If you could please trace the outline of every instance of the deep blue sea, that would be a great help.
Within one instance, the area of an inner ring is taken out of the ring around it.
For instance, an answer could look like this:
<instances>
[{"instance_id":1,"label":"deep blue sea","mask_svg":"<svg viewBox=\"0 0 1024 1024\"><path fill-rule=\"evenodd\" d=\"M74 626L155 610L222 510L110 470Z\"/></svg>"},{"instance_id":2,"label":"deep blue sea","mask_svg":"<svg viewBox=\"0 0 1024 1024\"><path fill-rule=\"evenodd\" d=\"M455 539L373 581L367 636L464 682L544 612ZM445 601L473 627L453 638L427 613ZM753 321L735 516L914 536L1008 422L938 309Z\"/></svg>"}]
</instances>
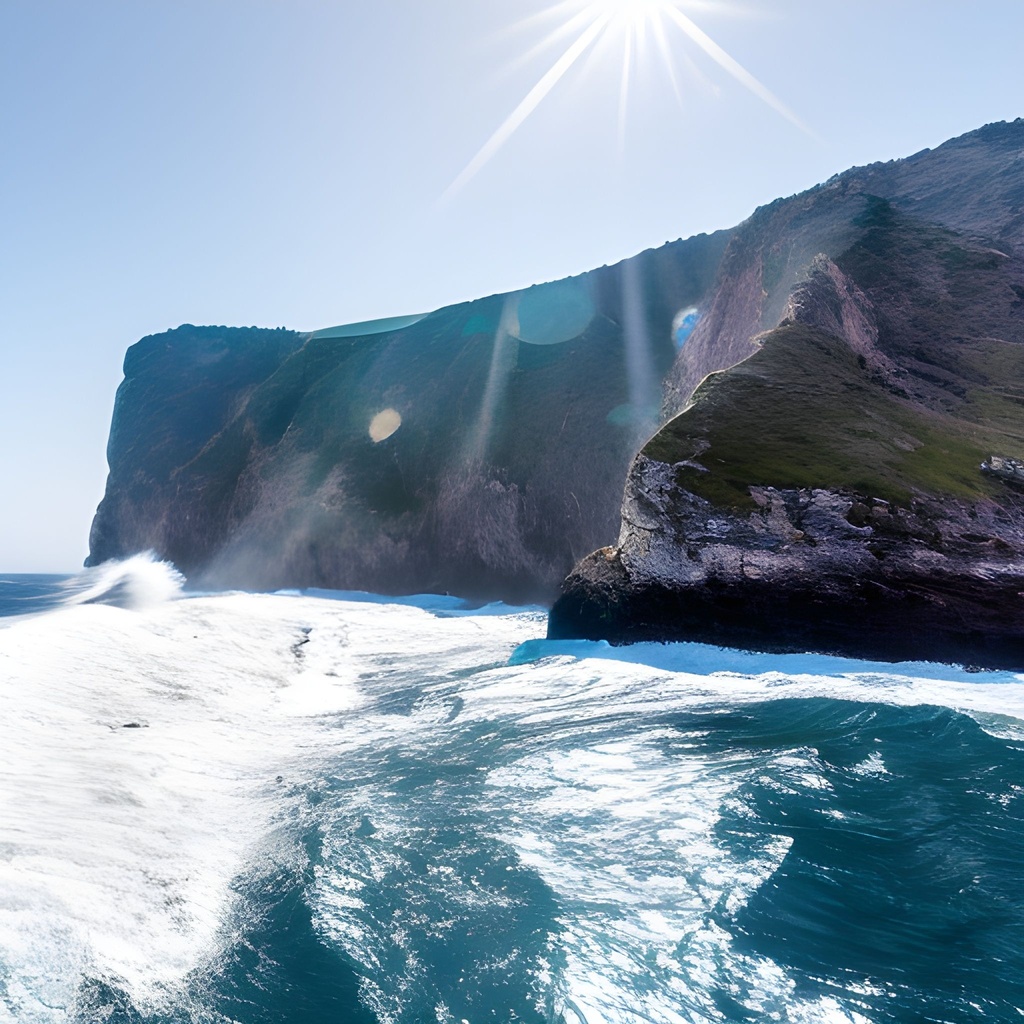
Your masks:
<instances>
[{"instance_id":1,"label":"deep blue sea","mask_svg":"<svg viewBox=\"0 0 1024 1024\"><path fill-rule=\"evenodd\" d=\"M926 664L882 665L825 657L755 655L689 644L626 647L546 641L542 608L474 607L444 596L396 600L335 592L186 594L172 568L141 557L71 577L0 576L0 1022L319 1024L591 1024L1016 1022L1024 1020L1024 676Z\"/></svg>"},{"instance_id":2,"label":"deep blue sea","mask_svg":"<svg viewBox=\"0 0 1024 1024\"><path fill-rule=\"evenodd\" d=\"M63 585L74 577L68 575L48 574L0 574L0 618L4 617L34 614L59 606L65 596Z\"/></svg>"}]
</instances>

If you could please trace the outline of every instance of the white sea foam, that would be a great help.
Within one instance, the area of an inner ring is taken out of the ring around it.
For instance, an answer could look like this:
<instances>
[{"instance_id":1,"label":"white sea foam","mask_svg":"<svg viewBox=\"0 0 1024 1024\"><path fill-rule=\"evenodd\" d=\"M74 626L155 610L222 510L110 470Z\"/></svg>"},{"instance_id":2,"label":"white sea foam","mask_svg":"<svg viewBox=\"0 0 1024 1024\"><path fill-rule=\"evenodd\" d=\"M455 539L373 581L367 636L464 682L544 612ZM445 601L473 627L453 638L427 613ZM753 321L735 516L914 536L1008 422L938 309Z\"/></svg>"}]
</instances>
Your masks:
<instances>
[{"instance_id":1,"label":"white sea foam","mask_svg":"<svg viewBox=\"0 0 1024 1024\"><path fill-rule=\"evenodd\" d=\"M757 675L685 673L626 661L575 659L564 656L461 676L456 684L439 681L428 700L406 718L360 722L367 741L382 749L401 744L429 753L450 700L459 698L459 722L518 724L526 735L542 734L546 748L493 769L487 779L493 791L484 803L494 836L515 848L522 864L535 871L556 894L563 913L552 947L558 961L556 1005L567 1020L589 1024L718 1019L709 995L717 982L753 1013L790 1022L859 1022L865 1018L829 997L815 1002L794 999L792 980L769 960L737 954L728 935L710 919L713 909L735 910L773 873L786 853L787 841L779 837L736 856L714 838L714 826L738 787L769 770L776 785L827 791L815 750L781 751L766 765L668 758L661 750L662 733L649 719L675 711L713 711L789 697L829 697L906 705L942 704L986 715L994 707L1024 715L1024 689L1018 676L998 674L999 683L937 666L941 679L910 675L929 666L902 666L896 675L842 661L842 675L762 673ZM321 872L319 919L370 971L386 960L366 930L362 903L351 898L351 884L363 891L389 871L387 838L383 837L372 861L346 870ZM373 1001L384 1019L402 1020L400 999L377 988ZM389 813L376 795L367 791L362 806L383 823ZM408 643L409 658L428 657L429 631ZM370 664L379 656L362 631L353 643ZM823 658L779 659L790 668L820 667ZM608 720L630 738L607 742ZM650 964L663 968L661 984L651 987ZM875 756L856 770L884 771ZM758 655L759 667L771 668L772 660ZM396 942L409 946L405 933Z\"/></svg>"},{"instance_id":2,"label":"white sea foam","mask_svg":"<svg viewBox=\"0 0 1024 1024\"><path fill-rule=\"evenodd\" d=\"M302 772L293 722L307 710L306 680L292 647L305 624L300 607L284 601L245 596L170 603L140 612L86 603L0 631L0 717L5 735L0 754L0 836L0 953L8 1011L16 1021L57 1021L75 1002L81 978L94 977L126 988L140 1007L156 1007L175 997L189 973L214 954L235 907L231 884L271 844L284 797L274 779ZM334 679L316 698L316 708L353 706L357 698L350 680Z\"/></svg>"},{"instance_id":3,"label":"white sea foam","mask_svg":"<svg viewBox=\"0 0 1024 1024\"><path fill-rule=\"evenodd\" d=\"M715 913L736 910L775 871L787 852L787 840L772 836L727 849L715 830L724 813L743 814L738 791L769 773L780 784L818 792L828 785L812 749L777 751L766 759L739 752L701 753L702 734L665 729L665 715L696 711L707 713L784 698L816 697L961 708L999 736L1024 724L1024 679L1016 675L932 678L927 667L862 666L761 657L727 673L706 652L652 647L647 661L561 656L507 665L516 646L544 633L540 612L356 601L356 595L181 597L171 570L145 562L97 573L75 591L71 606L0 629L0 1020L54 1024L73 1012L82 978L99 978L123 988L142 1011L173 1007L187 985L244 926L246 907L236 880L302 855L288 824L302 795L332 779L344 783L344 821L371 820L375 843L356 842L351 827L325 824L323 862L307 895L323 939L342 948L365 973L363 997L382 1019L403 1020L411 993L431 985L413 930L375 919L368 899L416 841L420 806L398 795L388 769L398 755L429 760L461 737L516 736L517 747L480 773L481 784L444 790L450 800L476 801L490 837L546 883L561 909L537 983L554 993L552 1006L571 1024L630 1024L716 1019L709 994L719 984L756 1017L809 1024L862 1021L853 1006L793 999L794 981L771 960L737 952ZM431 865L424 878L455 911L484 914L506 897L476 888L449 866ZM129 609L93 602L140 575L156 582ZM874 752L854 771L884 773L882 755ZM451 1013L443 1000L433 1000L438 1020ZM404 965L401 979L387 974L395 961ZM668 740L691 755L669 756Z\"/></svg>"}]
</instances>

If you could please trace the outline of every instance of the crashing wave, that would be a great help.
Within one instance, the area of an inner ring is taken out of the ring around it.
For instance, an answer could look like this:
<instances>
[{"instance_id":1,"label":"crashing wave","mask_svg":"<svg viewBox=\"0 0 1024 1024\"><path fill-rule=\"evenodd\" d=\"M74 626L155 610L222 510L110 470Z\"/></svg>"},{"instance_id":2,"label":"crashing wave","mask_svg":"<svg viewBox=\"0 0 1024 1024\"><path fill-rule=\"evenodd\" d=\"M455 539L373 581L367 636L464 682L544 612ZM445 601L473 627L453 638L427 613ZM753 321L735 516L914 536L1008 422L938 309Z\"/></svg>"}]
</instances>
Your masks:
<instances>
[{"instance_id":1,"label":"crashing wave","mask_svg":"<svg viewBox=\"0 0 1024 1024\"><path fill-rule=\"evenodd\" d=\"M86 604L104 604L134 610L156 607L181 596L185 581L184 576L169 562L161 561L154 552L149 551L134 555L124 560L111 560L85 570L64 582L65 596L61 603L67 606Z\"/></svg>"}]
</instances>

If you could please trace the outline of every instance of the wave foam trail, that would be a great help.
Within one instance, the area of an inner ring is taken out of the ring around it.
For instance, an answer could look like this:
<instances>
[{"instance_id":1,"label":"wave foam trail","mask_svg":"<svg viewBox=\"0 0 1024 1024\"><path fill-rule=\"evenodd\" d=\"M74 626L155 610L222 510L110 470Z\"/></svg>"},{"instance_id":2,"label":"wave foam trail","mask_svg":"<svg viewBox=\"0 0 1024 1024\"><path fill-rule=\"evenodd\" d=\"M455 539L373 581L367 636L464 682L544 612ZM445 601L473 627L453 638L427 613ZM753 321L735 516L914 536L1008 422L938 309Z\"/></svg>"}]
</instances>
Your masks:
<instances>
[{"instance_id":1,"label":"wave foam trail","mask_svg":"<svg viewBox=\"0 0 1024 1024\"><path fill-rule=\"evenodd\" d=\"M185 580L183 576L172 564L159 560L151 551L135 555L123 560L111 560L85 570L66 581L63 586L65 605L89 604L105 604L136 610L152 607L180 597Z\"/></svg>"},{"instance_id":2,"label":"wave foam trail","mask_svg":"<svg viewBox=\"0 0 1024 1024\"><path fill-rule=\"evenodd\" d=\"M153 1012L184 997L192 974L217 955L226 934L246 912L232 885L241 876L278 869L297 853L278 828L292 801L286 782L302 778L301 738L296 735L302 712L289 704L301 667L294 648L308 628L297 605L251 596L173 601L132 615L87 600L124 580L151 573L138 559L131 566L107 568L72 607L20 622L0 632L0 717L4 731L0 762L0 988L10 1021L64 1021L94 980L126 992L139 1010ZM347 679L329 687L335 710L355 699ZM173 579L163 567L149 578Z\"/></svg>"},{"instance_id":3,"label":"wave foam trail","mask_svg":"<svg viewBox=\"0 0 1024 1024\"><path fill-rule=\"evenodd\" d=\"M1024 1001L1024 900L1017 883L1024 847L1024 679L1009 674L953 677L928 667L732 658L705 648L662 650L663 667L554 649L537 660L509 656L545 629L539 610L467 609L308 596L232 594L149 604L133 614L82 601L0 631L0 1020L49 1024L65 1020L236 1022L439 1024L699 1024L771 1019L779 1024L879 1024L906 1019L1000 1020ZM118 586L113 567L94 590Z\"/></svg>"}]
</instances>

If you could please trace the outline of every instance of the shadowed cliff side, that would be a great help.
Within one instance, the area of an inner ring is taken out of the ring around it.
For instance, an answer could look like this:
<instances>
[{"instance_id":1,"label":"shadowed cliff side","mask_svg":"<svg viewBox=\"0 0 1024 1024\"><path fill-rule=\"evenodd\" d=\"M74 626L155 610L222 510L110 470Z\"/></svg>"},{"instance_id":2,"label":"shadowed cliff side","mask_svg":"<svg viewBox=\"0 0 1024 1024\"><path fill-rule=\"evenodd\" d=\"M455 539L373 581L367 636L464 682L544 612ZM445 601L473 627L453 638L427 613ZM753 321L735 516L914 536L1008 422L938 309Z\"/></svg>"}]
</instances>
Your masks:
<instances>
[{"instance_id":1,"label":"shadowed cliff side","mask_svg":"<svg viewBox=\"0 0 1024 1024\"><path fill-rule=\"evenodd\" d=\"M110 471L105 494L92 524L88 565L150 549L165 555L183 545L202 546L208 539L199 535L204 523L193 521L189 510L181 508L182 468L191 464L237 415L255 389L304 343L306 336L292 331L183 325L176 330L144 338L128 350L124 362L124 379L118 390L107 450ZM209 543L215 543L222 526L212 522ZM220 489L231 488L230 480L214 482Z\"/></svg>"},{"instance_id":2,"label":"shadowed cliff side","mask_svg":"<svg viewBox=\"0 0 1024 1024\"><path fill-rule=\"evenodd\" d=\"M633 454L658 423L662 381L676 353L673 323L681 310L701 303L714 279L727 236L723 233L677 242L582 276L408 318L305 334L184 328L144 340L129 351L115 409L107 492L92 529L90 563L151 548L206 586L324 586L385 592L448 591L493 598L550 600L573 563L615 528L623 479Z\"/></svg>"}]
</instances>

